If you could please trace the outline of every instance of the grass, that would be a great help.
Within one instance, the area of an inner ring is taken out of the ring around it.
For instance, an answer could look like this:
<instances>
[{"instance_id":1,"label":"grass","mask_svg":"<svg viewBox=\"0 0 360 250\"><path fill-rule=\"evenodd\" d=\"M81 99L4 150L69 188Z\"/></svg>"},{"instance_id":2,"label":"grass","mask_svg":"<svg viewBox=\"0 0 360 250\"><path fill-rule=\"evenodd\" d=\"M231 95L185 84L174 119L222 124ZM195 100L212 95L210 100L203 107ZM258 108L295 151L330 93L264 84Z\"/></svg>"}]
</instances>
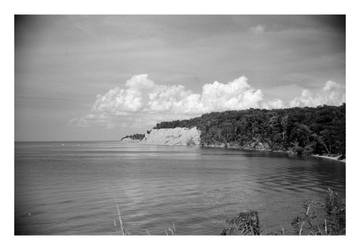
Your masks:
<instances>
[{"instance_id":1,"label":"grass","mask_svg":"<svg viewBox=\"0 0 360 250\"><path fill-rule=\"evenodd\" d=\"M243 235L260 235L260 224L259 220L258 213L257 211L251 211L253 210L246 212L242 212L237 216L232 219L226 221L227 225L223 230L220 235L236 235L234 234Z\"/></svg>"},{"instance_id":2,"label":"grass","mask_svg":"<svg viewBox=\"0 0 360 250\"><path fill-rule=\"evenodd\" d=\"M300 215L295 217L290 224L293 230L287 232L282 226L280 232L266 232L262 230L259 217L258 212L253 210L241 212L233 218L226 221L226 225L219 234L222 235L345 235L346 231L345 202L340 198L336 192L329 188L324 202L305 201L303 206L304 210ZM116 203L116 210L117 212L114 219L115 230L123 235L129 235L130 233L125 227L123 219L121 215L119 204ZM174 223L163 231L165 235L176 235L176 228ZM149 236L152 233L147 229L144 230Z\"/></svg>"},{"instance_id":3,"label":"grass","mask_svg":"<svg viewBox=\"0 0 360 250\"><path fill-rule=\"evenodd\" d=\"M345 202L339 198L338 194L329 188L325 202L306 201L304 204L304 211L299 216L295 217L291 223L293 230L288 232L287 233L283 227L280 232L271 232L267 233L262 231L260 225L258 214L256 211L248 211L240 213L240 214L232 219L227 221L227 226L222 230L221 235L262 235L266 234L275 235L345 235L346 222L345 217Z\"/></svg>"},{"instance_id":4,"label":"grass","mask_svg":"<svg viewBox=\"0 0 360 250\"><path fill-rule=\"evenodd\" d=\"M122 219L120 210L119 205L120 204L116 204L117 214L114 219L114 225L118 232L117 222L119 222L119 231L123 234L121 235L125 235L127 234L125 228L124 229L124 224Z\"/></svg>"},{"instance_id":5,"label":"grass","mask_svg":"<svg viewBox=\"0 0 360 250\"><path fill-rule=\"evenodd\" d=\"M345 203L338 198L338 194L331 189L328 189L327 197L326 198L325 203L316 203L312 201L309 201L304 204L305 211L302 215L297 217L293 220L292 225L296 233L300 235L345 235L346 220L345 219Z\"/></svg>"}]
</instances>

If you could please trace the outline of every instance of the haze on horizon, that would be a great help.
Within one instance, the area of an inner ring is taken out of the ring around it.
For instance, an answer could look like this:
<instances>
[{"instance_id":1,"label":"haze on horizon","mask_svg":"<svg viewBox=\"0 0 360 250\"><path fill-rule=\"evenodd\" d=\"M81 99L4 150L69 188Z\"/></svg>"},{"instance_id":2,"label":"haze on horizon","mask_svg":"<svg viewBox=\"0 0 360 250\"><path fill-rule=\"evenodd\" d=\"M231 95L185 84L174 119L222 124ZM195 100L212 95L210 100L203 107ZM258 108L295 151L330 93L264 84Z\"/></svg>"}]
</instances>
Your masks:
<instances>
[{"instance_id":1,"label":"haze on horizon","mask_svg":"<svg viewBox=\"0 0 360 250\"><path fill-rule=\"evenodd\" d=\"M281 108L298 106L339 105L345 101L345 16L205 16L39 16L15 16L15 141L118 140L124 135L146 131L160 121L195 117L207 112L253 108Z\"/></svg>"}]
</instances>

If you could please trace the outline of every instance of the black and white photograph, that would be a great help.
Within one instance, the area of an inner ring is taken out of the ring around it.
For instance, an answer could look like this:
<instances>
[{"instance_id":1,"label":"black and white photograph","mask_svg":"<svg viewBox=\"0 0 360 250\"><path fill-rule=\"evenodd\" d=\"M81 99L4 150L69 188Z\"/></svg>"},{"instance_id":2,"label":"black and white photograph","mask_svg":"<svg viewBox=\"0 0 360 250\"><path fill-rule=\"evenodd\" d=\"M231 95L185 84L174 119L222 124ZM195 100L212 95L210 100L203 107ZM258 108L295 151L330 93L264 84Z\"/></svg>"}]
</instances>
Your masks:
<instances>
[{"instance_id":1,"label":"black and white photograph","mask_svg":"<svg viewBox=\"0 0 360 250\"><path fill-rule=\"evenodd\" d=\"M346 14L294 14L282 15L208 14L128 15L28 14L13 14L14 24L14 235L82 235L143 236L201 236L286 236L319 236L346 235L346 105Z\"/></svg>"}]
</instances>

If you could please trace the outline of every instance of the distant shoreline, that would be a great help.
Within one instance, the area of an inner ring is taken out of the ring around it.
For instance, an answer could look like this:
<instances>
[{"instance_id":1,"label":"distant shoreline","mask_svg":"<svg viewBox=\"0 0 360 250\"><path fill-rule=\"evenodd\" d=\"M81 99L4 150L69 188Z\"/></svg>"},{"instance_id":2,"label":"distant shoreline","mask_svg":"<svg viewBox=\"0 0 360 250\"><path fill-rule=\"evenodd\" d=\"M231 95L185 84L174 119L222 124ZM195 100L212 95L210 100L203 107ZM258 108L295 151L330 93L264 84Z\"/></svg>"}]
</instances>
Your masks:
<instances>
[{"instance_id":1,"label":"distant shoreline","mask_svg":"<svg viewBox=\"0 0 360 250\"><path fill-rule=\"evenodd\" d=\"M230 150L241 151L260 152L279 153L288 155L289 156L294 155L294 153L290 151L277 150L275 151L264 149L266 148L259 149L247 147L241 147L232 145L218 144L220 145L212 144L203 145L199 144L201 145L194 145L192 146L197 146L201 148L208 149L219 149ZM308 156L317 159L321 159L339 162L343 163L347 163L345 158L340 160L341 155L331 156L327 155L323 155L313 154ZM136 144L151 145L172 146L181 146L190 147L187 145L181 145L161 144L141 143L141 140L129 140L127 141L123 141L123 142L131 144L135 143Z\"/></svg>"},{"instance_id":2,"label":"distant shoreline","mask_svg":"<svg viewBox=\"0 0 360 250\"><path fill-rule=\"evenodd\" d=\"M264 152L283 153L283 154L292 155L293 153L289 151L284 151L280 150L274 151L263 149L248 148L244 148L232 146L224 147L224 145L203 145L202 148L219 148L229 150L241 150L245 151ZM331 156L325 155L311 154L313 155L309 155L313 158L322 159L340 162L342 163L346 163L346 159L345 158L340 160L341 155Z\"/></svg>"}]
</instances>

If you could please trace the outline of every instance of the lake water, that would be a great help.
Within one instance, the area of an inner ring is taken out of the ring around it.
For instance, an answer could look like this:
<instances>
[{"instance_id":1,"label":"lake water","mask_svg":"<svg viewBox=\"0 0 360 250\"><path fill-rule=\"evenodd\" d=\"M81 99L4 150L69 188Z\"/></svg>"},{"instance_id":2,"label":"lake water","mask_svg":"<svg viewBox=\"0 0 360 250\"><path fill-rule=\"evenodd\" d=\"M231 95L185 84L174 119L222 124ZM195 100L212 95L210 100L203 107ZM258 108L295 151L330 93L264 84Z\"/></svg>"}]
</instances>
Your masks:
<instances>
[{"instance_id":1,"label":"lake water","mask_svg":"<svg viewBox=\"0 0 360 250\"><path fill-rule=\"evenodd\" d=\"M39 143L15 143L15 234L119 234L119 222L115 223L118 205L125 230L130 234L165 234L165 229L175 226L176 235L218 235L222 230L225 220L234 217L240 212L250 209L258 211L262 228L266 231L279 231L282 226L287 230L291 230L290 221L303 211L303 202L309 199L322 201L326 195L327 188L332 186L343 198L345 194L345 164L321 159L299 159L289 158L283 154L215 149L203 149L195 147L173 146L157 146L130 144L124 144L117 142L65 142Z\"/></svg>"}]
</instances>

